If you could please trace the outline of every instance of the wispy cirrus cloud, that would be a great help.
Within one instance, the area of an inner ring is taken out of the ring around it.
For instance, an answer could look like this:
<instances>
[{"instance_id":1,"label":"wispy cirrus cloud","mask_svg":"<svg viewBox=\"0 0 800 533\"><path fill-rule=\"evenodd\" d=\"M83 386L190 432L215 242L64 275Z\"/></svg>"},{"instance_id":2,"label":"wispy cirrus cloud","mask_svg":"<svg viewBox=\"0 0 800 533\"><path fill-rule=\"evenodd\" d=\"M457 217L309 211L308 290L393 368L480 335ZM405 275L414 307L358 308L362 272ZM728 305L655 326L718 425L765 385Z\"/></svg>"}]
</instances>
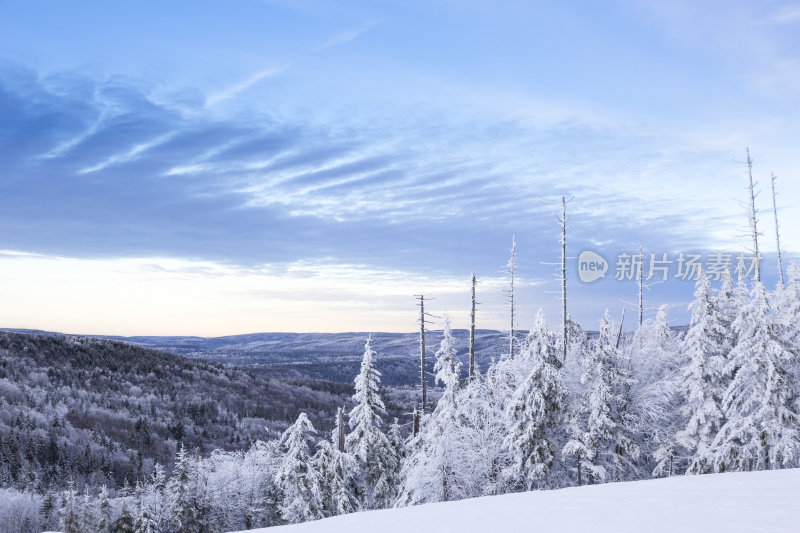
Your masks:
<instances>
[{"instance_id":1,"label":"wispy cirrus cloud","mask_svg":"<svg viewBox=\"0 0 800 533\"><path fill-rule=\"evenodd\" d=\"M262 70L254 73L248 77L241 81L222 89L207 96L205 103L206 107L212 107L224 101L234 98L263 80L277 75L285 71L289 66L278 67Z\"/></svg>"},{"instance_id":2,"label":"wispy cirrus cloud","mask_svg":"<svg viewBox=\"0 0 800 533\"><path fill-rule=\"evenodd\" d=\"M771 22L782 25L785 24L791 24L800 22L800 4L794 3L783 6L772 13Z\"/></svg>"},{"instance_id":3,"label":"wispy cirrus cloud","mask_svg":"<svg viewBox=\"0 0 800 533\"><path fill-rule=\"evenodd\" d=\"M206 262L240 271L274 265L316 265L309 270L330 272L319 278L336 286L335 272L350 272L347 283L374 285L379 276L394 277L401 292L433 278L444 287L474 270L485 280L496 278L506 259L511 233L518 235L522 277L545 284L528 286L530 300L546 307L559 305L546 291L556 288L549 264L559 254L553 208L535 200L574 193L569 244L575 250L600 246L609 254L643 245L647 250L704 249L730 245L743 218L733 198L739 197L743 167L725 146L692 142L684 145L672 138L575 121L537 123L505 116L501 123L477 114L464 120L453 116L401 117L372 122L350 117L339 121L280 120L268 115L224 118L213 112L184 115L119 80L80 82L92 88L79 94L54 89L63 83L20 69L0 71L0 111L6 119L0 125L0 166L6 170L0 185L0 247L52 257L98 260L152 257ZM575 287L585 300L616 297L614 284L595 289ZM788 200L795 192L788 182L782 192ZM585 308L585 317L598 313L596 308ZM399 295L384 295L397 306ZM270 283L289 284L288 277Z\"/></svg>"},{"instance_id":4,"label":"wispy cirrus cloud","mask_svg":"<svg viewBox=\"0 0 800 533\"><path fill-rule=\"evenodd\" d=\"M371 23L367 25L356 29L343 31L338 33L318 47L317 50L321 50L338 47L348 43L354 40L369 31L379 23Z\"/></svg>"}]
</instances>

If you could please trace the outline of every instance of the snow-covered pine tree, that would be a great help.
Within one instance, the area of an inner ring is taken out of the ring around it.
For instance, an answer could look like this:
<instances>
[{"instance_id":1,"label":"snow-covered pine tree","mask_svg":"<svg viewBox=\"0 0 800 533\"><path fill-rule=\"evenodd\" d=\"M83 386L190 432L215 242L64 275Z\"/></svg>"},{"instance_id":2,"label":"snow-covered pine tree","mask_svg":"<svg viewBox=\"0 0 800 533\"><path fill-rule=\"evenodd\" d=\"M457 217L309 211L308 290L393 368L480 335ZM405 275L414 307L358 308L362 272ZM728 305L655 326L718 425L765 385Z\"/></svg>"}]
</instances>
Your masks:
<instances>
[{"instance_id":1,"label":"snow-covered pine tree","mask_svg":"<svg viewBox=\"0 0 800 533\"><path fill-rule=\"evenodd\" d=\"M683 425L679 412L680 401L677 392L677 376L681 364L678 347L678 337L671 329L668 322L668 305L661 305L654 320L648 320L637 329L631 342L624 347L624 353L628 354L632 375L637 377L627 389L627 425L641 449L643 458L654 458L653 475L671 475L674 471L677 448L676 435Z\"/></svg>"},{"instance_id":2,"label":"snow-covered pine tree","mask_svg":"<svg viewBox=\"0 0 800 533\"><path fill-rule=\"evenodd\" d=\"M323 506L323 513L326 517L349 513L357 510L357 501L354 494L354 488L352 480L352 472L358 468L350 455L339 451L328 440L322 440L317 445L317 451L314 457L313 464L320 477L320 483Z\"/></svg>"},{"instance_id":3,"label":"snow-covered pine tree","mask_svg":"<svg viewBox=\"0 0 800 533\"><path fill-rule=\"evenodd\" d=\"M455 442L458 469L459 491L462 497L475 497L500 493L500 471L505 462L503 448L503 441L505 429L501 399L490 383L486 376L476 373L475 377L459 392L456 408L457 432L449 437Z\"/></svg>"},{"instance_id":4,"label":"snow-covered pine tree","mask_svg":"<svg viewBox=\"0 0 800 533\"><path fill-rule=\"evenodd\" d=\"M574 473L574 482L581 484L587 483L590 478L602 479L602 472L593 472L594 466L592 462L594 452L588 445L588 392L582 380L589 357L591 346L588 335L572 317L568 316L567 322L569 343L567 360L561 371L567 392L567 412L564 417L566 421L564 435L567 441L561 451L561 457L567 471Z\"/></svg>"},{"instance_id":5,"label":"snow-covered pine tree","mask_svg":"<svg viewBox=\"0 0 800 533\"><path fill-rule=\"evenodd\" d=\"M584 401L579 400L577 405L572 405L569 412L566 416L566 430L567 442L563 447L561 453L562 460L566 463L570 458L574 463L574 467L567 467L575 473L575 480L578 486L596 479L603 479L605 475L605 468L594 464L595 452L591 442L591 437L586 427L588 419L588 409Z\"/></svg>"},{"instance_id":6,"label":"snow-covered pine tree","mask_svg":"<svg viewBox=\"0 0 800 533\"><path fill-rule=\"evenodd\" d=\"M781 330L781 334L784 339L795 347L800 349L800 263L792 262L787 269L786 282L786 286L775 295L778 309L775 309Z\"/></svg>"},{"instance_id":7,"label":"snow-covered pine tree","mask_svg":"<svg viewBox=\"0 0 800 533\"><path fill-rule=\"evenodd\" d=\"M166 492L171 512L169 523L170 530L175 533L196 533L200 528L199 512L197 502L197 496L195 492L196 470L182 443L176 454L176 459L172 474L166 486Z\"/></svg>"},{"instance_id":8,"label":"snow-covered pine tree","mask_svg":"<svg viewBox=\"0 0 800 533\"><path fill-rule=\"evenodd\" d=\"M333 508L331 490L331 483L333 464L333 449L331 444L327 440L323 439L316 444L316 452L313 458L313 467L320 477L320 493L322 504L322 514L327 517L333 516Z\"/></svg>"},{"instance_id":9,"label":"snow-covered pine tree","mask_svg":"<svg viewBox=\"0 0 800 533\"><path fill-rule=\"evenodd\" d=\"M289 523L294 523L323 518L323 496L321 488L322 479L314 467L312 459L312 448L316 433L312 424L305 413L301 413L296 422L283 433L279 445L284 454L275 476L275 482L282 494L282 501L280 507L283 520Z\"/></svg>"},{"instance_id":10,"label":"snow-covered pine tree","mask_svg":"<svg viewBox=\"0 0 800 533\"><path fill-rule=\"evenodd\" d=\"M70 480L67 485L67 491L63 494L59 515L59 527L63 533L81 533L79 515L75 499L74 483Z\"/></svg>"},{"instance_id":11,"label":"snow-covered pine tree","mask_svg":"<svg viewBox=\"0 0 800 533\"><path fill-rule=\"evenodd\" d=\"M134 533L156 533L156 527L148 508L149 507L144 495L145 489L140 484L137 488L138 500L136 516L134 520Z\"/></svg>"},{"instance_id":12,"label":"snow-covered pine tree","mask_svg":"<svg viewBox=\"0 0 800 533\"><path fill-rule=\"evenodd\" d=\"M346 514L359 510L358 502L355 495L357 490L353 476L358 469L358 465L352 456L345 452L341 452L329 442L323 440L318 443L317 453L314 458L314 463L318 473L320 474L323 499L323 513L327 516ZM334 440L338 433L334 430Z\"/></svg>"},{"instance_id":13,"label":"snow-covered pine tree","mask_svg":"<svg viewBox=\"0 0 800 533\"><path fill-rule=\"evenodd\" d=\"M719 471L778 468L797 464L800 453L800 431L796 407L793 403L798 385L794 368L798 354L796 348L776 333L780 331L775 313L771 310L768 295L762 283L755 282L752 289L750 302L740 311L733 325L737 338L737 343L730 352L725 370L734 375L722 398L722 409L727 420L717 434L711 446L714 468Z\"/></svg>"},{"instance_id":14,"label":"snow-covered pine tree","mask_svg":"<svg viewBox=\"0 0 800 533\"><path fill-rule=\"evenodd\" d=\"M557 452L557 432L566 408L566 393L559 370L561 364L556 351L556 345L552 334L547 328L543 310L540 308L520 358L530 364L530 373L514 393L506 408L505 416L506 434L504 447L510 459L510 464L504 473L512 487L521 486L527 489L548 487L547 481Z\"/></svg>"},{"instance_id":15,"label":"snow-covered pine tree","mask_svg":"<svg viewBox=\"0 0 800 533\"><path fill-rule=\"evenodd\" d=\"M358 473L355 477L358 489L356 496L360 507L366 509L383 508L388 507L394 498L396 489L392 482L400 465L382 428L382 417L386 415L385 406L378 393L380 386L380 372L373 367L376 354L371 347L371 339L367 338L360 371L355 380L355 392L353 398L355 405L349 414L349 425L351 430L345 440L346 451L354 457L358 466Z\"/></svg>"},{"instance_id":16,"label":"snow-covered pine tree","mask_svg":"<svg viewBox=\"0 0 800 533\"><path fill-rule=\"evenodd\" d=\"M406 457L406 447L405 440L402 436L401 429L397 418L394 419L387 436L398 460L401 461Z\"/></svg>"},{"instance_id":17,"label":"snow-covered pine tree","mask_svg":"<svg viewBox=\"0 0 800 533\"><path fill-rule=\"evenodd\" d=\"M685 417L686 423L677 436L677 442L685 449L689 461L686 473L705 473L711 470L709 447L724 421L721 403L726 384L726 342L727 333L724 316L718 307L707 274L697 280L693 301L690 305L691 317L689 328L682 342L681 352L688 360L681 373L678 383L678 391L683 400L680 413Z\"/></svg>"},{"instance_id":18,"label":"snow-covered pine tree","mask_svg":"<svg viewBox=\"0 0 800 533\"><path fill-rule=\"evenodd\" d=\"M94 501L89 492L89 487L85 486L80 505L79 516L80 529L85 532L97 530L97 518L95 510Z\"/></svg>"},{"instance_id":19,"label":"snow-covered pine tree","mask_svg":"<svg viewBox=\"0 0 800 533\"><path fill-rule=\"evenodd\" d=\"M123 501L122 507L120 512L120 516L114 521L112 528L112 533L134 533L134 520L128 508L127 502Z\"/></svg>"},{"instance_id":20,"label":"snow-covered pine tree","mask_svg":"<svg viewBox=\"0 0 800 533\"><path fill-rule=\"evenodd\" d=\"M616 346L615 330L607 310L600 324L599 336L593 346L583 380L589 386L588 403L589 412L587 429L588 435L588 445L594 456L594 466L601 466L603 470L595 469L599 473L604 473L601 477L616 480L624 479L635 470L635 461L639 459L640 451L631 434L631 430L628 426L627 405L627 392L632 382L632 378L620 350Z\"/></svg>"},{"instance_id":21,"label":"snow-covered pine tree","mask_svg":"<svg viewBox=\"0 0 800 533\"><path fill-rule=\"evenodd\" d=\"M442 322L442 339L439 350L436 353L436 362L434 368L436 382L444 385L445 389L443 395L437 405L437 411L442 412L447 412L449 416L453 416L455 412L456 399L456 395L459 388L461 363L456 356L456 352L455 343L450 326L448 315L445 313Z\"/></svg>"},{"instance_id":22,"label":"snow-covered pine tree","mask_svg":"<svg viewBox=\"0 0 800 533\"><path fill-rule=\"evenodd\" d=\"M448 316L445 314L442 321L443 337L436 355L437 359L435 364L436 382L444 384L444 391L433 413L423 419L420 433L410 444L411 454L403 465L402 482L399 500L400 504L410 504L428 501L445 501L464 497L457 480L459 476L460 458L457 449L457 435L459 428L456 407L461 363L457 358Z\"/></svg>"},{"instance_id":23,"label":"snow-covered pine tree","mask_svg":"<svg viewBox=\"0 0 800 533\"><path fill-rule=\"evenodd\" d=\"M146 487L145 492L145 500L149 515L153 523L154 531L161 532L167 527L169 519L169 512L167 499L165 495L167 479L164 469L160 464L156 463L149 482Z\"/></svg>"},{"instance_id":24,"label":"snow-covered pine tree","mask_svg":"<svg viewBox=\"0 0 800 533\"><path fill-rule=\"evenodd\" d=\"M98 498L99 502L99 509L97 527L98 533L110 533L112 523L111 506L108 497L108 492L107 488L104 484L101 488Z\"/></svg>"}]
</instances>

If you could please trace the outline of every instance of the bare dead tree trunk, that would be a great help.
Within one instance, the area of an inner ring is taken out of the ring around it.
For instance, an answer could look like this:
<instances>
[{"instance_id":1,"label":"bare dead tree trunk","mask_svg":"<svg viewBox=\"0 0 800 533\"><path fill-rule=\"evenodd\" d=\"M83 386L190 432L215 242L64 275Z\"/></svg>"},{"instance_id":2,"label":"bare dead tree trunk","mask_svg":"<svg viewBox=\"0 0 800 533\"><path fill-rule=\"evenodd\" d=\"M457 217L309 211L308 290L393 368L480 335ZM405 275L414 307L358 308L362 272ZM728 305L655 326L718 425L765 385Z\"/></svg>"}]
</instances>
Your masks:
<instances>
[{"instance_id":1,"label":"bare dead tree trunk","mask_svg":"<svg viewBox=\"0 0 800 533\"><path fill-rule=\"evenodd\" d=\"M619 349L623 330L623 326L625 314L625 308L623 307L620 324L616 344L616 348Z\"/></svg>"},{"instance_id":2,"label":"bare dead tree trunk","mask_svg":"<svg viewBox=\"0 0 800 533\"><path fill-rule=\"evenodd\" d=\"M415 406L413 413L413 421L412 426L413 436L416 436L415 437L419 434L420 424L420 419L418 410L417 410Z\"/></svg>"},{"instance_id":3,"label":"bare dead tree trunk","mask_svg":"<svg viewBox=\"0 0 800 533\"><path fill-rule=\"evenodd\" d=\"M755 205L755 191L752 173L752 160L750 154L749 148L747 148L747 166L749 185L749 220L753 243L753 251L755 255L755 281L761 282L760 267L760 258L758 241L757 220L757 211Z\"/></svg>"},{"instance_id":4,"label":"bare dead tree trunk","mask_svg":"<svg viewBox=\"0 0 800 533\"><path fill-rule=\"evenodd\" d=\"M577 480L578 486L582 486L582 475L581 471L582 467L581 460L581 456L579 453L577 456Z\"/></svg>"},{"instance_id":5,"label":"bare dead tree trunk","mask_svg":"<svg viewBox=\"0 0 800 533\"><path fill-rule=\"evenodd\" d=\"M638 279L638 304L639 312L638 316L639 326L641 327L643 323L643 250L641 246L639 248L639 256Z\"/></svg>"},{"instance_id":6,"label":"bare dead tree trunk","mask_svg":"<svg viewBox=\"0 0 800 533\"><path fill-rule=\"evenodd\" d=\"M508 300L510 305L510 323L509 346L509 356L512 360L514 357L515 331L515 309L514 290L515 274L517 269L516 260L516 243L515 236L512 236L512 242L511 255L507 265L509 276Z\"/></svg>"},{"instance_id":7,"label":"bare dead tree trunk","mask_svg":"<svg viewBox=\"0 0 800 533\"><path fill-rule=\"evenodd\" d=\"M566 363L568 350L567 295L566 262L566 226L567 222L566 209L566 198L562 195L561 202L562 209L559 221L561 230L561 288L562 310L563 351L562 362Z\"/></svg>"},{"instance_id":8,"label":"bare dead tree trunk","mask_svg":"<svg viewBox=\"0 0 800 533\"><path fill-rule=\"evenodd\" d=\"M471 311L470 330L469 351L470 355L469 364L469 380L472 381L475 376L475 337L476 315L476 277L474 273L472 273L471 282Z\"/></svg>"},{"instance_id":9,"label":"bare dead tree trunk","mask_svg":"<svg viewBox=\"0 0 800 533\"><path fill-rule=\"evenodd\" d=\"M771 183L773 206L775 225L777 255L779 275L779 282L782 289L785 285L782 263L782 255L780 243L779 225L778 220L775 183L777 177L773 174L771 174Z\"/></svg>"},{"instance_id":10,"label":"bare dead tree trunk","mask_svg":"<svg viewBox=\"0 0 800 533\"><path fill-rule=\"evenodd\" d=\"M345 432L344 421L343 408L339 406L337 414L338 434L338 450L343 453L345 450Z\"/></svg>"},{"instance_id":11,"label":"bare dead tree trunk","mask_svg":"<svg viewBox=\"0 0 800 533\"><path fill-rule=\"evenodd\" d=\"M420 366L421 388L422 397L421 412L424 413L426 408L427 400L426 366L425 339L425 322L424 299L424 295L418 295L416 299L420 300L418 305L420 309L419 321L420 325Z\"/></svg>"}]
</instances>

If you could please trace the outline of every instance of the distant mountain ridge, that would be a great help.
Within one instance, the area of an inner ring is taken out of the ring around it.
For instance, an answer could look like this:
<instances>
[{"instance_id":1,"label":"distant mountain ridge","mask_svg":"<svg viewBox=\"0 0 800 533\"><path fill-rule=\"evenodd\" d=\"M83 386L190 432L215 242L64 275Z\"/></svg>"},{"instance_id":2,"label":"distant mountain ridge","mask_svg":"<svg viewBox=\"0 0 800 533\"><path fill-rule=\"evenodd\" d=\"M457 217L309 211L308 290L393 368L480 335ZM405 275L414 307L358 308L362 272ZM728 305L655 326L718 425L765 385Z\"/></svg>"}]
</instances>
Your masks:
<instances>
[{"instance_id":1,"label":"distant mountain ridge","mask_svg":"<svg viewBox=\"0 0 800 533\"><path fill-rule=\"evenodd\" d=\"M109 336L97 335L88 337L118 341L177 354L182 356L252 369L272 377L298 379L311 379L350 383L357 372L367 338L371 338L372 348L378 352L377 366L383 374L383 384L389 386L413 386L419 382L419 332L403 333L371 332L310 333L263 332L217 337L180 336ZM493 359L497 359L508 352L508 332L486 329L477 329L475 339L476 364L481 371L485 371ZM440 330L428 330L426 334L426 349L429 378L433 384L433 366L442 336ZM456 340L457 355L462 362L462 375L466 374L469 355L469 331L465 329L453 329L453 334ZM31 334L57 334L31 330L5 330ZM517 337L522 341L528 333L524 330L517 330ZM65 335L69 337L87 337L87 335ZM686 326L679 326L672 329L682 331ZM589 331L590 338L596 333Z\"/></svg>"}]
</instances>

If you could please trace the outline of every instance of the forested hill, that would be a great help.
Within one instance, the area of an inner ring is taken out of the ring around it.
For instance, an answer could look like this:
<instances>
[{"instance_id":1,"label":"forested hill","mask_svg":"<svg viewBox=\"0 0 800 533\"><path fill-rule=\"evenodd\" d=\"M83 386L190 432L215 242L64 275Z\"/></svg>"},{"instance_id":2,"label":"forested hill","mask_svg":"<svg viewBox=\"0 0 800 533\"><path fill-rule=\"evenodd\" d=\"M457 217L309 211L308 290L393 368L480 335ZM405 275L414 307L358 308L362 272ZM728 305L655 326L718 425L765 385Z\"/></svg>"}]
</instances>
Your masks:
<instances>
[{"instance_id":1,"label":"forested hill","mask_svg":"<svg viewBox=\"0 0 800 533\"><path fill-rule=\"evenodd\" d=\"M102 339L0 332L0 486L14 486L42 490L51 486L62 488L65 479L113 488L152 472L154 461L169 466L181 441L191 450L242 449L255 440L275 437L303 411L322 426L333 419L333 412L345 396L258 376L243 370L124 343Z\"/></svg>"}]
</instances>

